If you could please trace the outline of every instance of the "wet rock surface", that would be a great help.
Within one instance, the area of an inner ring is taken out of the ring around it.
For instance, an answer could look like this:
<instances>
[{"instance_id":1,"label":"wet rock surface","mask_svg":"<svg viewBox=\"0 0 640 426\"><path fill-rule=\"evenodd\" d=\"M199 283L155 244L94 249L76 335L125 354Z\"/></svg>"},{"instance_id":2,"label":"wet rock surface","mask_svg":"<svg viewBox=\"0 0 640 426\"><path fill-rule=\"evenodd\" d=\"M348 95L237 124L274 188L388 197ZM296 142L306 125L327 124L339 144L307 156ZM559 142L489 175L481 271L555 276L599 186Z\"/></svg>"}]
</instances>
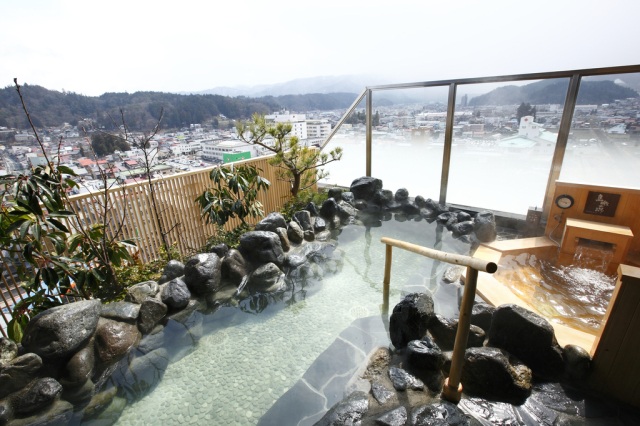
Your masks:
<instances>
[{"instance_id":1,"label":"wet rock surface","mask_svg":"<svg viewBox=\"0 0 640 426\"><path fill-rule=\"evenodd\" d=\"M434 309L434 304L431 295L423 293L414 293L408 295L398 304L394 308L390 320L390 333L391 341L396 348L404 348L410 341L422 339L425 335L428 329L429 325L435 314Z\"/></svg>"},{"instance_id":2,"label":"wet rock surface","mask_svg":"<svg viewBox=\"0 0 640 426\"><path fill-rule=\"evenodd\" d=\"M564 361L562 357L562 350L556 341L553 328L546 319L541 316L516 305L504 305L497 308L493 315L491 327L489 333L488 345L504 349L519 359L532 369L534 375L544 379L559 379L564 371Z\"/></svg>"},{"instance_id":3,"label":"wet rock surface","mask_svg":"<svg viewBox=\"0 0 640 426\"><path fill-rule=\"evenodd\" d=\"M221 260L215 253L202 253L191 258L186 262L184 270L184 281L190 291L198 295L203 296L213 293L220 288L221 272Z\"/></svg>"},{"instance_id":4,"label":"wet rock surface","mask_svg":"<svg viewBox=\"0 0 640 426\"><path fill-rule=\"evenodd\" d=\"M167 282L184 275L184 271L185 265L181 262L177 260L170 260L165 267L162 275L158 283L163 283Z\"/></svg>"},{"instance_id":5,"label":"wet rock surface","mask_svg":"<svg viewBox=\"0 0 640 426\"><path fill-rule=\"evenodd\" d=\"M368 410L369 406L369 403L367 394L363 392L355 392L336 405L323 416L323 418L315 424L319 426L340 426L350 424L357 424Z\"/></svg>"},{"instance_id":6,"label":"wet rock surface","mask_svg":"<svg viewBox=\"0 0 640 426\"><path fill-rule=\"evenodd\" d=\"M102 306L99 300L87 300L59 306L52 308L37 315L30 321L22 341L23 346L27 351L36 353L43 358L62 358L71 354L94 334L97 326Z\"/></svg>"},{"instance_id":7,"label":"wet rock surface","mask_svg":"<svg viewBox=\"0 0 640 426\"><path fill-rule=\"evenodd\" d=\"M464 390L471 395L479 396L487 399L518 404L522 404L531 393L532 379L531 369L509 356L509 354L497 348L481 347L483 348L470 348L466 350L461 380Z\"/></svg>"},{"instance_id":8,"label":"wet rock surface","mask_svg":"<svg viewBox=\"0 0 640 426\"><path fill-rule=\"evenodd\" d=\"M240 251L246 259L255 264L261 265L268 263L275 263L278 267L282 266L284 259L284 253L278 236L275 232L265 231L251 231L242 235L240 239Z\"/></svg>"}]
</instances>

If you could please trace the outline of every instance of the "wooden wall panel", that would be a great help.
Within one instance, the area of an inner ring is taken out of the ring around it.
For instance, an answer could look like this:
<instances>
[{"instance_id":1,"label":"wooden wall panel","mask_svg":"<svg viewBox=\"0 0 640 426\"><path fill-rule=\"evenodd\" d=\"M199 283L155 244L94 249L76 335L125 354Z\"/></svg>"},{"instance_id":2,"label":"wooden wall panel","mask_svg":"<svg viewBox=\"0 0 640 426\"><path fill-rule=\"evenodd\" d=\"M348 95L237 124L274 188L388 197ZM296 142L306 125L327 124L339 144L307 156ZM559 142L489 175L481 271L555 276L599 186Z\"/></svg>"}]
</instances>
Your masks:
<instances>
[{"instance_id":1,"label":"wooden wall panel","mask_svg":"<svg viewBox=\"0 0 640 426\"><path fill-rule=\"evenodd\" d=\"M557 181L553 201L561 194L571 195L575 201L573 206L564 210L558 207L554 202L551 207L544 234L548 236L553 231L553 239L557 240L561 239L566 219L570 218L626 226L630 228L634 235L628 252L627 261L633 264L637 264L640 257L640 189L599 186ZM614 216L610 217L595 215L584 212L589 191L620 194L621 196ZM561 215L561 221L560 226L554 218Z\"/></svg>"},{"instance_id":2,"label":"wooden wall panel","mask_svg":"<svg viewBox=\"0 0 640 426\"><path fill-rule=\"evenodd\" d=\"M597 391L616 398L636 406L640 406L640 364L637 360L637 355L640 350L640 341L638 337L640 333L640 268L625 265L621 265L619 269L619 277L611 300L592 350L593 356L593 371L590 378L590 385Z\"/></svg>"}]
</instances>

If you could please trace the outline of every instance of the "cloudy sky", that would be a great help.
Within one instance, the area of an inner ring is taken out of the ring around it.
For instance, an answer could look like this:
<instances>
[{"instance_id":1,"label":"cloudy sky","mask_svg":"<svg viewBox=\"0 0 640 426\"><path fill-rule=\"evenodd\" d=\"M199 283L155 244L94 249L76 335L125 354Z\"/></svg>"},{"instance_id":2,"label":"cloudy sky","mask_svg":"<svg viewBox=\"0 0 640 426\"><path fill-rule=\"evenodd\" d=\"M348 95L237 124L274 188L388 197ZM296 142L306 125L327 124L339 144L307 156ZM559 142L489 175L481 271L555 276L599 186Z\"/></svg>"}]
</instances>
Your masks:
<instances>
[{"instance_id":1,"label":"cloudy sky","mask_svg":"<svg viewBox=\"0 0 640 426\"><path fill-rule=\"evenodd\" d=\"M53 90L65 90L88 95L98 95L105 92L166 91L198 91L220 86L248 86L283 82L298 78L321 76L354 75L384 76L391 83L640 64L640 23L640 0L534 0L529 2L512 0L393 0L326 0L322 1L288 0L167 1L163 0L0 0L0 87L11 85L15 76L22 83L37 84Z\"/></svg>"}]
</instances>

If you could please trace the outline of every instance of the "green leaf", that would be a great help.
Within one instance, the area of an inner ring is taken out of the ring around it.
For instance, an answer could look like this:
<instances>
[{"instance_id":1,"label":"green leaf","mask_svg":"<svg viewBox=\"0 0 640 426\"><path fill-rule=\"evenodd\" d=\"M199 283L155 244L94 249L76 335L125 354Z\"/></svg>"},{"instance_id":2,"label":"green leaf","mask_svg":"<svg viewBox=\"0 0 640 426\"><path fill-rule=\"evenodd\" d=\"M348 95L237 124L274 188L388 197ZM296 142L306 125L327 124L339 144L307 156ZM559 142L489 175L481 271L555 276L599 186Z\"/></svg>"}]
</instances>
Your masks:
<instances>
[{"instance_id":1,"label":"green leaf","mask_svg":"<svg viewBox=\"0 0 640 426\"><path fill-rule=\"evenodd\" d=\"M90 273L96 278L100 281L105 281L105 276L100 272L98 268L95 268L90 271Z\"/></svg>"},{"instance_id":2,"label":"green leaf","mask_svg":"<svg viewBox=\"0 0 640 426\"><path fill-rule=\"evenodd\" d=\"M49 216L52 217L69 217L74 216L74 213L70 211L64 210L59 210L57 211L51 212Z\"/></svg>"},{"instance_id":3,"label":"green leaf","mask_svg":"<svg viewBox=\"0 0 640 426\"><path fill-rule=\"evenodd\" d=\"M43 273L43 279L45 283L50 289L54 287L58 282L58 275L54 268L48 267L42 269Z\"/></svg>"},{"instance_id":4,"label":"green leaf","mask_svg":"<svg viewBox=\"0 0 640 426\"><path fill-rule=\"evenodd\" d=\"M20 343L24 335L24 330L21 323L19 319L14 318L9 321L7 329L8 337L15 342ZM19 316L20 319L25 316Z\"/></svg>"},{"instance_id":5,"label":"green leaf","mask_svg":"<svg viewBox=\"0 0 640 426\"><path fill-rule=\"evenodd\" d=\"M15 220L6 230L6 233L9 234L13 233L15 231L22 226L22 224L28 221L28 219L23 218Z\"/></svg>"},{"instance_id":6,"label":"green leaf","mask_svg":"<svg viewBox=\"0 0 640 426\"><path fill-rule=\"evenodd\" d=\"M70 168L66 166L60 165L59 167L58 165L58 170L62 173L71 175L72 176L77 176L77 174Z\"/></svg>"},{"instance_id":7,"label":"green leaf","mask_svg":"<svg viewBox=\"0 0 640 426\"><path fill-rule=\"evenodd\" d=\"M51 217L47 217L47 222L51 223L55 228L63 232L69 233L70 232L66 226L61 222Z\"/></svg>"},{"instance_id":8,"label":"green leaf","mask_svg":"<svg viewBox=\"0 0 640 426\"><path fill-rule=\"evenodd\" d=\"M36 241L40 241L41 239L41 227L39 223L34 223L32 227L32 230L34 238Z\"/></svg>"},{"instance_id":9,"label":"green leaf","mask_svg":"<svg viewBox=\"0 0 640 426\"><path fill-rule=\"evenodd\" d=\"M25 221L20 227L20 238L24 240L27 235L28 235L30 227L31 226L33 222L31 221Z\"/></svg>"}]
</instances>

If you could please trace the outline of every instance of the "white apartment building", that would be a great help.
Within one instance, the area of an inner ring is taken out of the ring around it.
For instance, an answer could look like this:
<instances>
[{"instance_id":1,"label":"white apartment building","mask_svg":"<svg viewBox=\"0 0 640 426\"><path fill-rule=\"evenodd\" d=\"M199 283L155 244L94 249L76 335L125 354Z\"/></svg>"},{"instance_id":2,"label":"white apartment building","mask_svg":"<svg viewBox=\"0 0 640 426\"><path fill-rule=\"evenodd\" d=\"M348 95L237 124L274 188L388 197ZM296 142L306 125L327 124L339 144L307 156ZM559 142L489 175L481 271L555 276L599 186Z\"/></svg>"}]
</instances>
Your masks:
<instances>
[{"instance_id":1,"label":"white apartment building","mask_svg":"<svg viewBox=\"0 0 640 426\"><path fill-rule=\"evenodd\" d=\"M305 114L290 114L289 111L281 111L283 112L266 115L265 118L267 122L284 123L290 123L292 126L291 136L295 136L301 140L306 140L308 136L307 135L307 123Z\"/></svg>"},{"instance_id":2,"label":"white apartment building","mask_svg":"<svg viewBox=\"0 0 640 426\"><path fill-rule=\"evenodd\" d=\"M221 162L230 157L238 157L239 154L248 153L248 158L252 158L258 156L258 153L255 146L251 145L239 140L220 140L210 140L202 142L202 153L201 155L203 160Z\"/></svg>"},{"instance_id":3,"label":"white apartment building","mask_svg":"<svg viewBox=\"0 0 640 426\"><path fill-rule=\"evenodd\" d=\"M331 125L328 120L324 119L319 119L315 120L306 120L307 128L307 135L309 139L326 139L329 135L331 131Z\"/></svg>"},{"instance_id":4,"label":"white apartment building","mask_svg":"<svg viewBox=\"0 0 640 426\"><path fill-rule=\"evenodd\" d=\"M203 141L199 140L198 141L188 142L181 142L172 144L170 148L174 155L194 154L202 150L202 145Z\"/></svg>"}]
</instances>

